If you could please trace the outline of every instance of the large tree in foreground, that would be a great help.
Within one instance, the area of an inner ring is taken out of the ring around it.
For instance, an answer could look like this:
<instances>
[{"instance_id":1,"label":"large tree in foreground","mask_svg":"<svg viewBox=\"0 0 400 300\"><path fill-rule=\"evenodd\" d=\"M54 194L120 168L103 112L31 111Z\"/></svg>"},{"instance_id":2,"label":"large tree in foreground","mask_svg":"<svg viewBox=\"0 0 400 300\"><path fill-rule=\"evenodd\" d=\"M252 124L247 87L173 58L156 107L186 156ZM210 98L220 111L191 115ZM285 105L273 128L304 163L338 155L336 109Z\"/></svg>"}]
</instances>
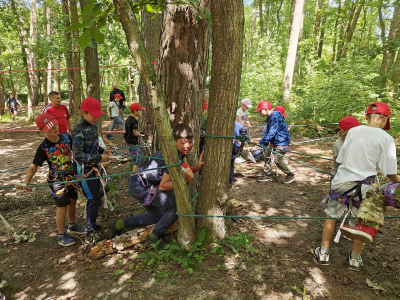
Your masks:
<instances>
[{"instance_id":1,"label":"large tree in foreground","mask_svg":"<svg viewBox=\"0 0 400 300\"><path fill-rule=\"evenodd\" d=\"M244 20L244 9L242 0L213 0L211 4L212 28L212 60L209 113L207 123L207 133L216 136L233 136L234 121L239 91L242 67ZM228 186L228 179L232 148L232 139L206 137L205 150L205 162L202 173L202 180L196 212L203 215L225 215ZM208 241L215 241L225 237L226 233L224 218L198 218L198 225L206 228Z\"/></svg>"}]
</instances>

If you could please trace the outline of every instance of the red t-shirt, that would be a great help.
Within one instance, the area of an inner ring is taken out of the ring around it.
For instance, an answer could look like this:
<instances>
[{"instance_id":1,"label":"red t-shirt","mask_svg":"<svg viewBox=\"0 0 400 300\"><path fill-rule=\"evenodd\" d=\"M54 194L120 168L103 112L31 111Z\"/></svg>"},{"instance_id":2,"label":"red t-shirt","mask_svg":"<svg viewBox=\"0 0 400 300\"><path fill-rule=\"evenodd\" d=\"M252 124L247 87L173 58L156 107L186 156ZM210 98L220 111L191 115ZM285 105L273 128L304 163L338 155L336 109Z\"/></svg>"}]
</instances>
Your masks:
<instances>
[{"instance_id":1,"label":"red t-shirt","mask_svg":"<svg viewBox=\"0 0 400 300\"><path fill-rule=\"evenodd\" d=\"M70 117L70 115L67 107L66 106L61 104L60 106L56 108L51 104L48 105L43 108L42 113L49 113L53 115L57 120L59 124L59 132L60 134L65 133L67 133L68 129L68 126L67 121Z\"/></svg>"}]
</instances>

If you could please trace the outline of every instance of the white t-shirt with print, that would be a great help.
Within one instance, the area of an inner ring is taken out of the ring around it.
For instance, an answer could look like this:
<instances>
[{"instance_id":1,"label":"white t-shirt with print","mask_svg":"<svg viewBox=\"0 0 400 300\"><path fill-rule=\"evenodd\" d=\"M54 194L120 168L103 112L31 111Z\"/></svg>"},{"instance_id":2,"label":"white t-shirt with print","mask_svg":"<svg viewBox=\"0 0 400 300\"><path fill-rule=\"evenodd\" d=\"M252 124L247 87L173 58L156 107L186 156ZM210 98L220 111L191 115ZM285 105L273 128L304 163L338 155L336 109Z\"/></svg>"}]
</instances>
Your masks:
<instances>
[{"instance_id":1,"label":"white t-shirt with print","mask_svg":"<svg viewBox=\"0 0 400 300\"><path fill-rule=\"evenodd\" d=\"M389 175L397 174L397 167L396 148L394 140L388 133L381 129L362 125L350 129L336 160L340 165L336 175L332 181L332 189L337 188L345 183L355 181L361 181L370 176L376 175L379 170L384 176Z\"/></svg>"},{"instance_id":2,"label":"white t-shirt with print","mask_svg":"<svg viewBox=\"0 0 400 300\"><path fill-rule=\"evenodd\" d=\"M243 112L242 108L239 108L236 113L236 116L239 116L241 119L243 124L244 123L245 123L247 117L249 113L248 110L244 111Z\"/></svg>"}]
</instances>

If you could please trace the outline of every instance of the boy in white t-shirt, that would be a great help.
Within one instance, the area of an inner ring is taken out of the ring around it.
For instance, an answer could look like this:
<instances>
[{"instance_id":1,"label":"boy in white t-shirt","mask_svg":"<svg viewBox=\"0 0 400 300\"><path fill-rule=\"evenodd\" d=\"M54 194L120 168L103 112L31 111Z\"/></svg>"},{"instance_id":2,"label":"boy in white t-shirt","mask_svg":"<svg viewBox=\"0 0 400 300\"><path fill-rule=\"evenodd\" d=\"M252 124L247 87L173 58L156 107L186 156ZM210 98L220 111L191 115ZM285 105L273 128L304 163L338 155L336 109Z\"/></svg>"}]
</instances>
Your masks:
<instances>
[{"instance_id":1,"label":"boy in white t-shirt","mask_svg":"<svg viewBox=\"0 0 400 300\"><path fill-rule=\"evenodd\" d=\"M110 118L114 121L112 123L110 126L109 131L113 131L117 126L120 126L122 130L125 130L125 125L124 121L120 118L119 111L119 107L117 103L122 99L121 95L119 94L114 95L115 99L115 100L110 102L107 108L108 116ZM109 133L105 136L109 139L113 139L112 135Z\"/></svg>"},{"instance_id":2,"label":"boy in white t-shirt","mask_svg":"<svg viewBox=\"0 0 400 300\"><path fill-rule=\"evenodd\" d=\"M251 127L248 116L249 112L248 109L254 106L251 105L251 100L247 98L246 98L241 101L241 108L238 109L236 113L236 121L243 125L245 127Z\"/></svg>"},{"instance_id":3,"label":"boy in white t-shirt","mask_svg":"<svg viewBox=\"0 0 400 300\"><path fill-rule=\"evenodd\" d=\"M342 148L336 160L340 165L336 174L331 183L330 198L327 203L327 207L325 211L328 217L339 218L343 213L347 205L351 205L352 212L357 217L358 210L361 200L366 199L366 193L374 187L375 180L378 170L392 181L398 181L397 170L396 148L394 140L389 134L384 131L390 128L389 118L391 113L388 104L381 102L374 102L368 106L366 115L367 125L355 127L349 130ZM324 224L321 247L317 247L314 251L314 256L321 265L329 265L329 246L332 239L335 227L336 219L327 219ZM349 257L349 269L356 271L360 271L363 264L360 254L364 243L356 238L353 243L353 250ZM356 224L359 228L364 225Z\"/></svg>"}]
</instances>

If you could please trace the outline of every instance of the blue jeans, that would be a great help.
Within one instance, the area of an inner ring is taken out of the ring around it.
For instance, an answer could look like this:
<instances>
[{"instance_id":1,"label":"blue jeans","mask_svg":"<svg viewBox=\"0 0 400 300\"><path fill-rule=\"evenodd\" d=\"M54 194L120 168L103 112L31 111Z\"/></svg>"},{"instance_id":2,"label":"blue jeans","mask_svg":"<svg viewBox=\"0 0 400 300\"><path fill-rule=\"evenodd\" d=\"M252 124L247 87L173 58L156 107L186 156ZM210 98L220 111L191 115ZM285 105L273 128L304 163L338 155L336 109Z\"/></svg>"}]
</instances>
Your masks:
<instances>
[{"instance_id":1,"label":"blue jeans","mask_svg":"<svg viewBox=\"0 0 400 300\"><path fill-rule=\"evenodd\" d=\"M158 189L154 199L150 205L144 206L147 211L148 212L143 214L124 219L124 224L126 228L133 227L141 227L156 224L152 233L159 237L163 234L178 220L178 216L176 214L176 202L174 193L170 191L161 191ZM128 185L129 190L132 196L138 200L141 205L150 191L150 186L144 187L139 177L141 175L131 176Z\"/></svg>"},{"instance_id":2,"label":"blue jeans","mask_svg":"<svg viewBox=\"0 0 400 300\"><path fill-rule=\"evenodd\" d=\"M116 117L113 117L113 121L109 129L109 131L112 131L113 129L119 125L120 125L121 129L124 130L125 130L125 124L122 119L118 116L114 116Z\"/></svg>"},{"instance_id":3,"label":"blue jeans","mask_svg":"<svg viewBox=\"0 0 400 300\"><path fill-rule=\"evenodd\" d=\"M142 163L142 156L141 158L142 153L138 145L127 144L127 147L129 147L129 152L131 156L132 154L132 160L134 164L135 165L140 166Z\"/></svg>"}]
</instances>

